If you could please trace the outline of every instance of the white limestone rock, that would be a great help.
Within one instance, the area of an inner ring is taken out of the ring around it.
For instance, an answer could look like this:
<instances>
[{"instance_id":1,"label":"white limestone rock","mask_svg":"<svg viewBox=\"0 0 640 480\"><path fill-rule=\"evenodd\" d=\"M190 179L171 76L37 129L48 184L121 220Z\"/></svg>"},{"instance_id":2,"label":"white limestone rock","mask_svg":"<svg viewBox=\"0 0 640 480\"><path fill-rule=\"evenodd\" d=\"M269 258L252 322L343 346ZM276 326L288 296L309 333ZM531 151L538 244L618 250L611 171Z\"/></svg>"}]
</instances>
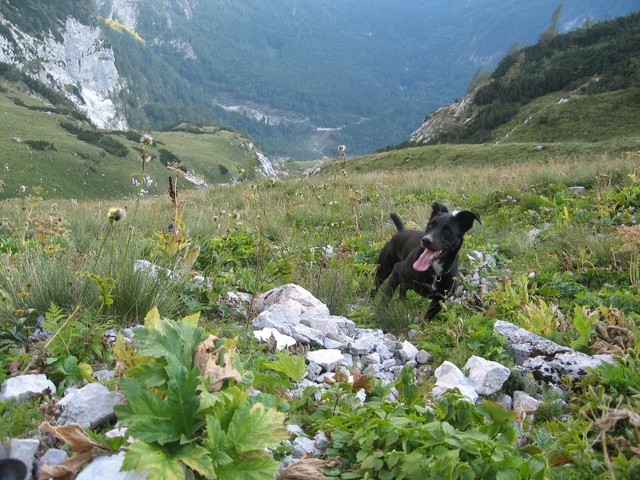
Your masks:
<instances>
[{"instance_id":1,"label":"white limestone rock","mask_svg":"<svg viewBox=\"0 0 640 480\"><path fill-rule=\"evenodd\" d=\"M149 471L121 471L122 466L124 459L125 452L119 452L118 454L110 456L101 456L97 457L88 465L84 468L76 478L76 480L102 480L106 479L113 480L146 480L149 475Z\"/></svg>"},{"instance_id":2,"label":"white limestone rock","mask_svg":"<svg viewBox=\"0 0 640 480\"><path fill-rule=\"evenodd\" d=\"M275 341L277 350L281 350L287 348L296 344L296 340L291 336L280 333L277 329L270 327L266 327L262 329L253 331L253 334L256 339L261 342L266 342L272 339Z\"/></svg>"},{"instance_id":3,"label":"white limestone rock","mask_svg":"<svg viewBox=\"0 0 640 480\"><path fill-rule=\"evenodd\" d=\"M35 459L35 456L39 446L39 441L35 439L18 439L14 438L9 441L9 458L17 459L23 462L27 468L27 479L31 478L33 468Z\"/></svg>"},{"instance_id":4,"label":"white limestone rock","mask_svg":"<svg viewBox=\"0 0 640 480\"><path fill-rule=\"evenodd\" d=\"M319 366L324 370L328 372L334 372L343 359L343 355L341 351L337 349L321 349L319 350L311 351L307 353L306 357L309 362L312 362Z\"/></svg>"},{"instance_id":5,"label":"white limestone rock","mask_svg":"<svg viewBox=\"0 0 640 480\"><path fill-rule=\"evenodd\" d=\"M478 400L478 395L474 387L461 370L454 364L448 361L444 361L435 371L436 383L432 393L437 396L441 396L447 391L456 389L467 399L473 404Z\"/></svg>"},{"instance_id":6,"label":"white limestone rock","mask_svg":"<svg viewBox=\"0 0 640 480\"><path fill-rule=\"evenodd\" d=\"M542 402L521 391L515 391L513 398L513 408L514 412L519 420L523 420L527 417L533 414L539 407Z\"/></svg>"},{"instance_id":7,"label":"white limestone rock","mask_svg":"<svg viewBox=\"0 0 640 480\"><path fill-rule=\"evenodd\" d=\"M400 357L404 362L408 362L415 359L418 353L418 349L412 344L408 341L405 340L402 344L402 346L398 353Z\"/></svg>"},{"instance_id":8,"label":"white limestone rock","mask_svg":"<svg viewBox=\"0 0 640 480\"><path fill-rule=\"evenodd\" d=\"M257 299L256 306L258 311L262 311L275 304L287 307L299 316L308 311L315 308L324 306L325 305L304 288L295 284L287 284L271 290L261 295Z\"/></svg>"},{"instance_id":9,"label":"white limestone rock","mask_svg":"<svg viewBox=\"0 0 640 480\"><path fill-rule=\"evenodd\" d=\"M487 360L483 358L474 355L468 359L464 367L469 373L468 379L474 387L477 393L481 395L491 395L499 391L502 387L504 383L509 377L511 373L510 369L496 362Z\"/></svg>"},{"instance_id":10,"label":"white limestone rock","mask_svg":"<svg viewBox=\"0 0 640 480\"><path fill-rule=\"evenodd\" d=\"M43 374L30 374L26 375L22 375L10 378L4 381L0 389L0 401L12 400L18 402L23 402L37 395L42 395L48 388L53 396L56 392L56 386Z\"/></svg>"}]
</instances>

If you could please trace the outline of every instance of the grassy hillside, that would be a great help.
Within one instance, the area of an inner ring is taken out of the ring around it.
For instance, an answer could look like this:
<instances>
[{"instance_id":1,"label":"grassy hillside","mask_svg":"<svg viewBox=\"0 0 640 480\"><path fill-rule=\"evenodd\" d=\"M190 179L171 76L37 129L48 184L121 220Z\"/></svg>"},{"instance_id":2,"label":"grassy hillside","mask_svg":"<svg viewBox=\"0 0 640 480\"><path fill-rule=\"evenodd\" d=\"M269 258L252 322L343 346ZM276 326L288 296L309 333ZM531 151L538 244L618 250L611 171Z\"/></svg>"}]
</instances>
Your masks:
<instances>
[{"instance_id":1,"label":"grassy hillside","mask_svg":"<svg viewBox=\"0 0 640 480\"><path fill-rule=\"evenodd\" d=\"M490 142L537 142L541 143L572 142L580 142L593 143L616 138L629 140L640 136L640 86L633 86L628 88L597 94L587 95L579 91L559 92L537 98L521 108L517 115L506 124L495 129L491 134Z\"/></svg>"},{"instance_id":2,"label":"grassy hillside","mask_svg":"<svg viewBox=\"0 0 640 480\"><path fill-rule=\"evenodd\" d=\"M0 199L15 197L22 185L26 188L26 193L47 198L109 198L134 195L140 190L131 179L139 180L142 170L140 132L112 132L95 130L67 105L53 104L21 82L0 77L0 111L3 117L0 127L0 156L2 163ZM166 192L168 172L164 164L177 161L186 172L192 172L209 184L228 182L238 176L240 168L245 170L245 176L251 177L256 163L255 151L249 148L250 141L246 137L229 130L212 127L197 127L184 125L169 131L150 133L156 140L147 150L153 159L145 165L144 173L153 182L143 188L151 194ZM184 180L182 187L190 188L190 182Z\"/></svg>"}]
</instances>

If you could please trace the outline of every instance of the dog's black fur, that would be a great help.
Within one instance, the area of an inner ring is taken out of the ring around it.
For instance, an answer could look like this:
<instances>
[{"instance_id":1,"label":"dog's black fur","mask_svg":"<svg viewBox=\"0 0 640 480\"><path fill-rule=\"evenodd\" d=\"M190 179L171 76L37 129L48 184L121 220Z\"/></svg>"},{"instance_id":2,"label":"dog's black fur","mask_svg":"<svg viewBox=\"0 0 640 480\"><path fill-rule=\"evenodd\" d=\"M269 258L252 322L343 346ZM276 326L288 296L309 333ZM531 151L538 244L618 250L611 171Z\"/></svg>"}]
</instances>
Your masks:
<instances>
[{"instance_id":1,"label":"dog's black fur","mask_svg":"<svg viewBox=\"0 0 640 480\"><path fill-rule=\"evenodd\" d=\"M381 250L378 259L378 266L375 277L373 296L388 277L390 277L384 289L384 294L387 298L392 296L399 286L401 298L405 299L407 290L412 290L423 296L431 298L431 303L425 314L425 320L431 320L439 313L442 307L441 302L456 289L458 282L458 254L463 242L464 234L472 228L474 220L481 223L479 215L469 211L462 211L454 215L450 213L446 206L440 203L433 203L431 216L425 231L406 230L399 216L393 212L390 216L398 231Z\"/></svg>"}]
</instances>

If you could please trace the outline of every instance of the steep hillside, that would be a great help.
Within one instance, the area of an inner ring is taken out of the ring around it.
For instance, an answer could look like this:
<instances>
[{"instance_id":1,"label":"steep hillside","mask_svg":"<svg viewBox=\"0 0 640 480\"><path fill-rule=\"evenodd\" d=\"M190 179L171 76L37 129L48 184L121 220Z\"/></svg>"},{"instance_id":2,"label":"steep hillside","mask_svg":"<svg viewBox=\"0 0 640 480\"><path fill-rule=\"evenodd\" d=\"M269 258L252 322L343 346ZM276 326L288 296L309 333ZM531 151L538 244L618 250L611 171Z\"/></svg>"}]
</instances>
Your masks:
<instances>
[{"instance_id":1,"label":"steep hillside","mask_svg":"<svg viewBox=\"0 0 640 480\"><path fill-rule=\"evenodd\" d=\"M171 130L151 133L155 141L148 149L152 161L145 164L143 186L138 186L142 172L140 132L97 130L74 107L54 92L10 69L5 69L0 79L0 111L4 118L0 125L0 156L2 163L0 178L0 199L29 195L58 198L108 198L133 195L143 190L150 194L160 194L167 190L167 178L171 173L166 168L167 164L176 163L182 171L181 188L230 182L242 175L247 178L257 175L256 169L264 158L251 141L242 135L227 129L182 125Z\"/></svg>"},{"instance_id":2,"label":"steep hillside","mask_svg":"<svg viewBox=\"0 0 640 480\"><path fill-rule=\"evenodd\" d=\"M510 52L491 75L480 80L479 86L471 93L453 105L439 110L428 116L424 124L410 137L413 144L451 143L593 141L640 135L640 14L633 14L626 17L598 24L541 41L534 45Z\"/></svg>"}]
</instances>

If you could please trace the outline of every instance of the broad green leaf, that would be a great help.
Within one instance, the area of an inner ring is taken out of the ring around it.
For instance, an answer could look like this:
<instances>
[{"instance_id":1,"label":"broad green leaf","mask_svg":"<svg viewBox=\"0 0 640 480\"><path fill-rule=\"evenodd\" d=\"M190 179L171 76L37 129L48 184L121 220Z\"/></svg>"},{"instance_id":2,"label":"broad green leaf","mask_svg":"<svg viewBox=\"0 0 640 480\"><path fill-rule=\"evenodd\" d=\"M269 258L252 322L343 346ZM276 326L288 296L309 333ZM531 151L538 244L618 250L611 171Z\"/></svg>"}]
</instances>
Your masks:
<instances>
[{"instance_id":1,"label":"broad green leaf","mask_svg":"<svg viewBox=\"0 0 640 480\"><path fill-rule=\"evenodd\" d=\"M160 397L148 391L137 381L125 378L121 380L120 385L122 392L127 396L128 404L115 406L115 412L121 421L129 425L128 433L132 436L140 440L159 443L160 445L179 440L182 432L176 429L173 422L173 413L164 400Z\"/></svg>"},{"instance_id":2,"label":"broad green leaf","mask_svg":"<svg viewBox=\"0 0 640 480\"><path fill-rule=\"evenodd\" d=\"M288 438L289 434L284 428L284 414L272 409L265 409L264 405L260 404L255 404L250 407L247 403L243 403L237 409L234 414L227 431L227 440L232 444L235 451L240 454L277 446L281 440Z\"/></svg>"},{"instance_id":3,"label":"broad green leaf","mask_svg":"<svg viewBox=\"0 0 640 480\"><path fill-rule=\"evenodd\" d=\"M304 357L297 355L292 355L288 353L278 352L278 361L273 361L265 362L264 366L278 372L282 373L295 382L300 382L306 373L306 365Z\"/></svg>"},{"instance_id":4,"label":"broad green leaf","mask_svg":"<svg viewBox=\"0 0 640 480\"><path fill-rule=\"evenodd\" d=\"M194 327L197 327L200 319L200 311L182 318L182 322L190 325Z\"/></svg>"},{"instance_id":5,"label":"broad green leaf","mask_svg":"<svg viewBox=\"0 0 640 480\"><path fill-rule=\"evenodd\" d=\"M187 323L181 323L170 320L163 320L157 329L147 328L139 329L135 335L141 347L139 355L157 358L162 358L167 359L171 357L178 359L181 364L188 368L191 368L197 345L203 341L207 336L202 330Z\"/></svg>"},{"instance_id":6,"label":"broad green leaf","mask_svg":"<svg viewBox=\"0 0 640 480\"><path fill-rule=\"evenodd\" d=\"M200 383L199 371L195 367L189 370L171 357L168 361L167 371L169 379L167 385L167 406L172 415L171 418L176 430L187 437L190 438L194 432L202 426L202 422L197 414L199 407L199 398L197 394L197 390Z\"/></svg>"},{"instance_id":7,"label":"broad green leaf","mask_svg":"<svg viewBox=\"0 0 640 480\"><path fill-rule=\"evenodd\" d=\"M209 452L214 465L226 465L232 463L233 459L225 452L229 448L227 443L225 433L222 429L218 420L211 416L207 416L206 420L207 428L207 436L204 442L204 445Z\"/></svg>"},{"instance_id":8,"label":"broad green leaf","mask_svg":"<svg viewBox=\"0 0 640 480\"><path fill-rule=\"evenodd\" d=\"M208 479L216 479L216 473L207 449L201 446L194 444L188 444L182 445L180 447L172 457L182 462L194 471Z\"/></svg>"},{"instance_id":9,"label":"broad green leaf","mask_svg":"<svg viewBox=\"0 0 640 480\"><path fill-rule=\"evenodd\" d=\"M217 480L273 480L274 476L279 471L279 463L265 453L261 452L261 454L256 456L248 457L236 462L216 468Z\"/></svg>"},{"instance_id":10,"label":"broad green leaf","mask_svg":"<svg viewBox=\"0 0 640 480\"><path fill-rule=\"evenodd\" d=\"M162 447L140 441L136 441L127 450L121 469L125 471L132 470L138 471L149 470L150 472L149 478L156 480L183 480L186 476L185 466L167 453Z\"/></svg>"},{"instance_id":11,"label":"broad green leaf","mask_svg":"<svg viewBox=\"0 0 640 480\"><path fill-rule=\"evenodd\" d=\"M157 362L148 362L137 365L128 371L128 376L134 378L141 383L147 388L156 388L165 385L167 381L167 374L165 366Z\"/></svg>"}]
</instances>

